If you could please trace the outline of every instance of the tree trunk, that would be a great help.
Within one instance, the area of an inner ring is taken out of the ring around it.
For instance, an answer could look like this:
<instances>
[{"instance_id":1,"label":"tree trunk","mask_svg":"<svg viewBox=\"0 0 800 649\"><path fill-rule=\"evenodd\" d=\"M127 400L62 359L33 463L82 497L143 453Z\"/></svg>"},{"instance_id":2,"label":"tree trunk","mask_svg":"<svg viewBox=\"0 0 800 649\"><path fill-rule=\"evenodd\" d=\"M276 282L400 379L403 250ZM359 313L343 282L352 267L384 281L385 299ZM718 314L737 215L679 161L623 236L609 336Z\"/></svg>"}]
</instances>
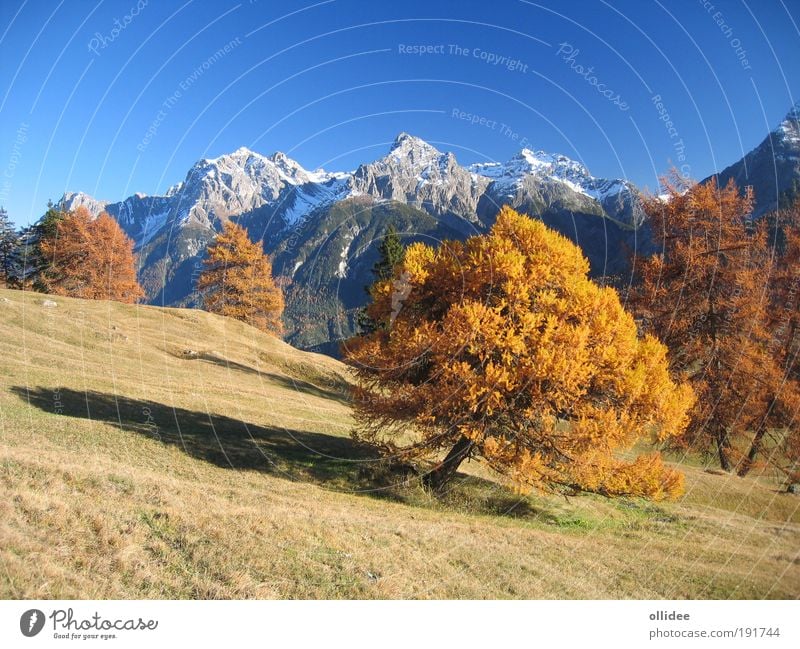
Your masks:
<instances>
[{"instance_id":1,"label":"tree trunk","mask_svg":"<svg viewBox=\"0 0 800 649\"><path fill-rule=\"evenodd\" d=\"M723 471L730 472L732 468L730 460L728 456L729 447L730 447L727 436L727 432L722 426L718 426L716 435L716 439L720 464Z\"/></svg>"},{"instance_id":2,"label":"tree trunk","mask_svg":"<svg viewBox=\"0 0 800 649\"><path fill-rule=\"evenodd\" d=\"M753 466L755 459L761 448L761 443L766 432L766 426L762 426L757 432L753 439L745 461L742 464L738 471L738 475L742 477L746 476Z\"/></svg>"},{"instance_id":3,"label":"tree trunk","mask_svg":"<svg viewBox=\"0 0 800 649\"><path fill-rule=\"evenodd\" d=\"M472 441L466 437L462 436L449 452L444 460L432 470L423 477L423 482L426 487L436 492L441 492L443 488L455 474L462 461L467 458L474 445Z\"/></svg>"}]
</instances>

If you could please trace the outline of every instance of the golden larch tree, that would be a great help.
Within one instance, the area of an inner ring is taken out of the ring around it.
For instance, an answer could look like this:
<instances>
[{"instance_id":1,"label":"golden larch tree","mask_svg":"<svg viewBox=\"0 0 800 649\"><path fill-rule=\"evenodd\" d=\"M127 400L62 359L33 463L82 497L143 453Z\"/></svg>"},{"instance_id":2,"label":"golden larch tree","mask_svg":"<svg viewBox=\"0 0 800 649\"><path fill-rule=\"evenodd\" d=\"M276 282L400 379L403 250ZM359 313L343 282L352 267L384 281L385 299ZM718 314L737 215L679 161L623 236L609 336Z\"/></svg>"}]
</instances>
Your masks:
<instances>
[{"instance_id":1,"label":"golden larch tree","mask_svg":"<svg viewBox=\"0 0 800 649\"><path fill-rule=\"evenodd\" d=\"M134 243L111 216L104 212L93 219L86 208L81 207L59 219L52 233L46 234L39 243L39 249L46 265L41 278L41 284L48 293L88 299L111 300L127 303L135 303L145 294L136 279L136 259L133 251Z\"/></svg>"},{"instance_id":2,"label":"golden larch tree","mask_svg":"<svg viewBox=\"0 0 800 649\"><path fill-rule=\"evenodd\" d=\"M198 279L197 287L203 294L203 303L206 310L243 321L261 330L277 334L282 332L281 316L285 305L282 292L273 279L271 260L264 252L260 244L251 241L246 229L232 222L227 222L222 231L207 249L207 255L204 261L205 269Z\"/></svg>"},{"instance_id":3,"label":"golden larch tree","mask_svg":"<svg viewBox=\"0 0 800 649\"><path fill-rule=\"evenodd\" d=\"M771 276L772 297L769 312L769 324L772 337L770 348L787 382L797 391L800 384L800 199L788 207L777 212L774 219L775 249L773 272ZM740 470L740 474L746 473L753 464L765 441L771 445L770 455L773 463L786 474L790 483L800 483L800 403L796 400L783 415L784 428L776 430L762 429L756 432L745 462Z\"/></svg>"},{"instance_id":4,"label":"golden larch tree","mask_svg":"<svg viewBox=\"0 0 800 649\"><path fill-rule=\"evenodd\" d=\"M522 488L642 496L658 499L680 494L683 475L666 467L656 452L626 462L618 454L644 437L659 443L682 433L694 395L687 386L676 384L669 374L665 347L652 336L639 337L633 317L624 310L615 289L600 287L588 278L589 263L576 245L543 224L504 207L489 233L460 242L448 240L437 249L418 243L411 245L391 278L374 285L368 315L383 326L345 342L342 352L359 377L354 401L358 425L354 437L379 447L386 455L412 464L428 458L438 460L423 478L432 490L441 490L466 458L478 458Z\"/></svg>"},{"instance_id":5,"label":"golden larch tree","mask_svg":"<svg viewBox=\"0 0 800 649\"><path fill-rule=\"evenodd\" d=\"M704 184L683 183L677 176L665 180L666 194L644 200L655 240L660 249L657 255L635 259L640 281L629 297L644 330L652 333L669 346L673 370L686 374L697 396L690 423L680 441L687 448L717 452L721 468L728 471L738 466L743 473L756 460L765 432L785 426L799 403L796 385L786 381L786 373L777 360L780 354L770 334L771 257L766 228L751 219L753 199L751 191L741 192L733 182L720 188L714 179Z\"/></svg>"}]
</instances>

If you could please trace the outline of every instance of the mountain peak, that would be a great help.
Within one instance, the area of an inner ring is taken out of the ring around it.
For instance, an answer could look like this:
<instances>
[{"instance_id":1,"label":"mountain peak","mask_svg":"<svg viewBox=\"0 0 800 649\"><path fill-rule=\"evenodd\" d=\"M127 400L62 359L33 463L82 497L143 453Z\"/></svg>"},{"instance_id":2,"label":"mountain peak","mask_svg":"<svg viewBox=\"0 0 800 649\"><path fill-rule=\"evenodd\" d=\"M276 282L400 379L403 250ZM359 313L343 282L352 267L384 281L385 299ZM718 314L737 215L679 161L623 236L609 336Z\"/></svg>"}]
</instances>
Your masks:
<instances>
[{"instance_id":1,"label":"mountain peak","mask_svg":"<svg viewBox=\"0 0 800 649\"><path fill-rule=\"evenodd\" d=\"M244 146L242 146L230 153L225 153L214 158L204 158L198 161L195 166L199 166L203 167L211 165L216 165L228 163L240 164L252 159L262 160L266 157Z\"/></svg>"},{"instance_id":2,"label":"mountain peak","mask_svg":"<svg viewBox=\"0 0 800 649\"><path fill-rule=\"evenodd\" d=\"M71 211L83 206L89 211L92 216L96 216L103 211L110 202L96 199L94 197L83 192L65 192L61 199L56 203L60 208L67 211Z\"/></svg>"},{"instance_id":3,"label":"mountain peak","mask_svg":"<svg viewBox=\"0 0 800 649\"><path fill-rule=\"evenodd\" d=\"M796 151L800 146L800 102L797 102L790 110L775 132L776 132L783 143L793 151Z\"/></svg>"},{"instance_id":4,"label":"mountain peak","mask_svg":"<svg viewBox=\"0 0 800 649\"><path fill-rule=\"evenodd\" d=\"M581 186L594 180L588 171L581 163L577 162L562 154L555 154L523 148L508 161L504 163L491 162L473 164L469 168L472 172L492 179L515 183L525 176L534 175L541 177L551 177L562 182L566 182L577 191L584 191Z\"/></svg>"},{"instance_id":5,"label":"mountain peak","mask_svg":"<svg viewBox=\"0 0 800 649\"><path fill-rule=\"evenodd\" d=\"M439 155L441 153L433 146L424 140L416 136L414 136L406 132L401 132L396 137L391 147L390 151L393 152L398 150L405 151L420 150L434 152Z\"/></svg>"},{"instance_id":6,"label":"mountain peak","mask_svg":"<svg viewBox=\"0 0 800 649\"><path fill-rule=\"evenodd\" d=\"M291 158L281 151L277 151L267 158L288 178L293 179L301 179L304 181L308 180L308 172L298 162Z\"/></svg>"},{"instance_id":7,"label":"mountain peak","mask_svg":"<svg viewBox=\"0 0 800 649\"><path fill-rule=\"evenodd\" d=\"M395 148L407 141L415 139L415 137L404 131L398 134L395 138L393 143L392 148Z\"/></svg>"}]
</instances>

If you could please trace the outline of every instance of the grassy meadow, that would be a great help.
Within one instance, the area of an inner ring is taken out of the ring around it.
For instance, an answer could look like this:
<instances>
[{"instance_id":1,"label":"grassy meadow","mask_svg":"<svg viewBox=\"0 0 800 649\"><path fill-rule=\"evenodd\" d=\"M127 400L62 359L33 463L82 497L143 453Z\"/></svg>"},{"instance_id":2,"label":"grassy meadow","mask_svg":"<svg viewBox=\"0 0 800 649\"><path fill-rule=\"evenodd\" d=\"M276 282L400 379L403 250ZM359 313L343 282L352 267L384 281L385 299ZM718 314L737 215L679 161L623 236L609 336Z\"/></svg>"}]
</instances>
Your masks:
<instances>
[{"instance_id":1,"label":"grassy meadow","mask_svg":"<svg viewBox=\"0 0 800 649\"><path fill-rule=\"evenodd\" d=\"M11 598L793 598L800 596L800 497L785 493L768 475L739 478L707 471L697 457L681 463L688 489L680 502L653 504L633 498L519 496L477 463L466 464L454 487L438 500L415 484L382 474L371 450L352 442L347 369L335 359L299 351L242 323L201 312L85 301L3 290L0 300L0 597Z\"/></svg>"}]
</instances>

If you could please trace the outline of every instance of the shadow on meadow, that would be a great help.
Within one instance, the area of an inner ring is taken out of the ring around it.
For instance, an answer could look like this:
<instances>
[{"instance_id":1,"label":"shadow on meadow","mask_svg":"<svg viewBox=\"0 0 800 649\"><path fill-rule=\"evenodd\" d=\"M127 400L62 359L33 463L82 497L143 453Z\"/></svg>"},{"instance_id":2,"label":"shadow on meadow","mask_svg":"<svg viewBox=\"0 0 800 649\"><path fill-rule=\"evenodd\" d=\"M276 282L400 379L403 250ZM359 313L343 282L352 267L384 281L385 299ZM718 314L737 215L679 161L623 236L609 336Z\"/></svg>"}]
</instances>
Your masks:
<instances>
[{"instance_id":1,"label":"shadow on meadow","mask_svg":"<svg viewBox=\"0 0 800 649\"><path fill-rule=\"evenodd\" d=\"M190 357L184 353L171 353L176 357L185 360L191 360L208 363L232 371L236 371L260 377L268 382L278 386L311 396L333 400L350 406L351 400L348 384L342 380L336 380L320 377L322 385L318 385L312 382L263 370L235 361L230 360L213 352L195 352Z\"/></svg>"},{"instance_id":2,"label":"shadow on meadow","mask_svg":"<svg viewBox=\"0 0 800 649\"><path fill-rule=\"evenodd\" d=\"M215 413L190 410L147 401L139 401L115 394L59 388L13 386L11 392L43 412L81 419L100 421L163 443L179 447L190 456L223 468L262 471L290 479L318 483L328 483L337 488L356 488L353 482L361 466L379 459L373 450L348 438L278 427L256 425Z\"/></svg>"},{"instance_id":3,"label":"shadow on meadow","mask_svg":"<svg viewBox=\"0 0 800 649\"><path fill-rule=\"evenodd\" d=\"M546 506L540 508L527 498L516 495L496 482L461 473L457 474L450 489L440 497L434 497L425 491L417 477L397 473L370 447L349 438L284 428L256 425L215 413L196 411L94 391L79 391L68 388L58 388L13 386L10 391L24 401L46 413L105 423L181 449L190 456L222 468L260 471L289 480L313 483L332 489L423 508L459 510L479 514L534 520L556 525L559 517Z\"/></svg>"}]
</instances>

